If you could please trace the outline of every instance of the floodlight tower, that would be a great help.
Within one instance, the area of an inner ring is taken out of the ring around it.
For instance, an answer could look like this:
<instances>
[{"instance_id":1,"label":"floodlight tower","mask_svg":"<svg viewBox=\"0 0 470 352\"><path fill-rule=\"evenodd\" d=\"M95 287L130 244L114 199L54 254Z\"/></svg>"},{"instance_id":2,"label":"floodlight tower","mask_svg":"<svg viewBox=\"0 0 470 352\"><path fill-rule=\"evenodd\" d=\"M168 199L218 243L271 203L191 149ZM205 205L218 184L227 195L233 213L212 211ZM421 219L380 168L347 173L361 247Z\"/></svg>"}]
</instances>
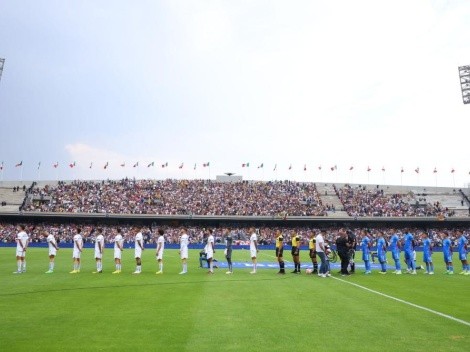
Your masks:
<instances>
[{"instance_id":1,"label":"floodlight tower","mask_svg":"<svg viewBox=\"0 0 470 352\"><path fill-rule=\"evenodd\" d=\"M1 82L1 78L3 70L5 59L0 58L0 80Z\"/></svg>"}]
</instances>

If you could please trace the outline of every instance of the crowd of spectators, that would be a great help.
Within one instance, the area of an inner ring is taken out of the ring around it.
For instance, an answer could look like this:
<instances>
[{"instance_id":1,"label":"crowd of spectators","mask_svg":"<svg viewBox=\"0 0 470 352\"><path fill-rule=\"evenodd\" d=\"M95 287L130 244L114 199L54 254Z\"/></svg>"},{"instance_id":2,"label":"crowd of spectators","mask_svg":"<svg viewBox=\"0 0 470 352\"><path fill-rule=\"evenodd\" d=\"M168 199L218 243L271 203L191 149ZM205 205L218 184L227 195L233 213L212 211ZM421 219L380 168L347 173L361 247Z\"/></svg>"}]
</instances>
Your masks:
<instances>
[{"instance_id":1,"label":"crowd of spectators","mask_svg":"<svg viewBox=\"0 0 470 352\"><path fill-rule=\"evenodd\" d=\"M31 199L22 207L24 211L83 213L144 214L173 215L220 215L243 216L323 216L327 214L326 206L323 206L314 183L301 183L289 181L261 182L250 182L246 181L231 183L216 182L209 180L143 180L123 179L119 181L75 181L71 183L60 182L55 186L47 185L42 188L35 187L28 191L27 198Z\"/></svg>"},{"instance_id":2,"label":"crowd of spectators","mask_svg":"<svg viewBox=\"0 0 470 352\"><path fill-rule=\"evenodd\" d=\"M432 216L447 217L452 216L455 212L443 207L438 201L433 204L420 202L413 193L401 194L385 194L383 189L378 188L372 189L368 189L364 186L353 187L349 184L339 188L334 185L335 191L348 215L354 217L362 217L366 216L375 217L413 217Z\"/></svg>"},{"instance_id":3,"label":"crowd of spectators","mask_svg":"<svg viewBox=\"0 0 470 352\"><path fill-rule=\"evenodd\" d=\"M156 224L149 226L138 226L126 224L122 225L95 225L71 223L69 224L41 223L39 224L26 224L26 231L29 235L31 242L37 243L46 241L47 234L54 234L59 244L72 243L76 227L82 228L82 233L85 243L93 243L96 235L96 228L102 228L106 243L112 243L119 227L122 231L126 248L134 247L135 234L143 230L145 245L155 245L157 237L157 229L162 228L165 233L165 242L169 244L178 244L183 226L160 226ZM408 232L413 232L417 245L421 245L420 233L427 232L433 241L435 246L441 246L441 233L445 231L450 233L450 238L456 240L463 232L470 236L470 229L425 229L416 228L396 229L391 227L383 228L369 228L354 227L346 229L354 232L359 242L365 234L375 243L382 232L386 240L397 232L401 236ZM258 244L263 245L274 245L277 231L282 233L285 239L285 244L289 245L291 238L295 235L300 235L302 245L307 245L310 238L319 232L319 228L306 226L292 227L283 227L275 226L269 227L263 226L255 229L258 233ZM250 227L244 226L229 227L235 245L249 245ZM0 243L14 243L17 232L17 224L9 223L0 223ZM204 240L204 227L198 226L186 226L185 228L190 238L190 242L194 244L202 244ZM330 227L323 229L325 233L325 239L333 244L340 230L338 227ZM224 243L223 233L226 227L207 227L212 229L217 243Z\"/></svg>"}]
</instances>

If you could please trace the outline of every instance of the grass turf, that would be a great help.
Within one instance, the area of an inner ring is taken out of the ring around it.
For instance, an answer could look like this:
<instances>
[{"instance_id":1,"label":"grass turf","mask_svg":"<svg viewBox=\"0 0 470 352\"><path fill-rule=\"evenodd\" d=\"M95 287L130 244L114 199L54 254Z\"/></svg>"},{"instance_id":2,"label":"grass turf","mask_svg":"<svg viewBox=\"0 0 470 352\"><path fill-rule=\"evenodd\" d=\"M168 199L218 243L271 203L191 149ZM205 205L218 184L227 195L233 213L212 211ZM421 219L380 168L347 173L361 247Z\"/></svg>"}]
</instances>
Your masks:
<instances>
[{"instance_id":1,"label":"grass turf","mask_svg":"<svg viewBox=\"0 0 470 352\"><path fill-rule=\"evenodd\" d=\"M225 275L225 269L215 269L216 275L207 275L205 269L199 269L198 250L190 251L189 274L180 276L181 266L177 250L165 250L164 275L154 275L157 269L153 250L145 250L143 257L143 274L131 275L135 267L132 249L126 249L123 256L123 274L111 275L114 268L111 249L104 252L104 274L94 274L93 250L87 248L82 255L81 274L71 275L71 249L63 249L58 252L55 273L48 275L44 274L48 267L47 248L29 248L27 255L28 272L20 275L11 274L16 269L14 248L0 248L0 351L128 351L284 351L357 351L460 351L467 350L470 340L470 326L404 304L348 284L345 280L439 312L470 322L470 303L468 296L470 277L461 275L445 276L439 253L435 255L436 275L364 275L358 274L345 278L334 273L335 279L302 274L278 276L275 269L260 269L256 275L249 275L250 269L235 269L234 275ZM249 261L249 251L234 251L234 261ZM260 252L259 261L273 261L272 252ZM301 259L306 262L309 255L301 253ZM221 251L217 251L216 257L222 258Z\"/></svg>"}]
</instances>

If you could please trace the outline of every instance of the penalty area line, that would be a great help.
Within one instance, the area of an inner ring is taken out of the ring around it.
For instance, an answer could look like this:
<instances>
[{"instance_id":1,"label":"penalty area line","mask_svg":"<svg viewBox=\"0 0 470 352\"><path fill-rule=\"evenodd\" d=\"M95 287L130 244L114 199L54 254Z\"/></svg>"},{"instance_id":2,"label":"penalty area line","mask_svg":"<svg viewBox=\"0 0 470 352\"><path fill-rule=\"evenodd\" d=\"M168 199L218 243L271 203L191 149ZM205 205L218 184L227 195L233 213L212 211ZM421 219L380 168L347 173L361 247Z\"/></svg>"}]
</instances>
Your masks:
<instances>
[{"instance_id":1,"label":"penalty area line","mask_svg":"<svg viewBox=\"0 0 470 352\"><path fill-rule=\"evenodd\" d=\"M334 279L345 283L359 288L381 296L416 308L439 316L459 323L470 327L470 322L454 317L450 315L439 312L426 307L422 306L400 299L380 292L355 283L350 282L342 279L331 276Z\"/></svg>"}]
</instances>

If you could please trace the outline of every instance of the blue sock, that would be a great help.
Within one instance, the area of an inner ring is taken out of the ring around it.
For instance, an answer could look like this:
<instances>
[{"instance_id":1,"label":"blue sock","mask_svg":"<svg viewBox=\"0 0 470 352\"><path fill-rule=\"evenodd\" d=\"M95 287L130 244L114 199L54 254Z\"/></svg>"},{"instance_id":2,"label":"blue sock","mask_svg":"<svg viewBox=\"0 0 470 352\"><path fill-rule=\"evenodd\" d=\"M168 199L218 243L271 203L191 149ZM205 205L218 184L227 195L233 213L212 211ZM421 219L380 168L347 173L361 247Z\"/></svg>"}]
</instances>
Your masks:
<instances>
[{"instance_id":1,"label":"blue sock","mask_svg":"<svg viewBox=\"0 0 470 352\"><path fill-rule=\"evenodd\" d=\"M382 272L386 272L386 263L384 262L382 262L381 265Z\"/></svg>"}]
</instances>

